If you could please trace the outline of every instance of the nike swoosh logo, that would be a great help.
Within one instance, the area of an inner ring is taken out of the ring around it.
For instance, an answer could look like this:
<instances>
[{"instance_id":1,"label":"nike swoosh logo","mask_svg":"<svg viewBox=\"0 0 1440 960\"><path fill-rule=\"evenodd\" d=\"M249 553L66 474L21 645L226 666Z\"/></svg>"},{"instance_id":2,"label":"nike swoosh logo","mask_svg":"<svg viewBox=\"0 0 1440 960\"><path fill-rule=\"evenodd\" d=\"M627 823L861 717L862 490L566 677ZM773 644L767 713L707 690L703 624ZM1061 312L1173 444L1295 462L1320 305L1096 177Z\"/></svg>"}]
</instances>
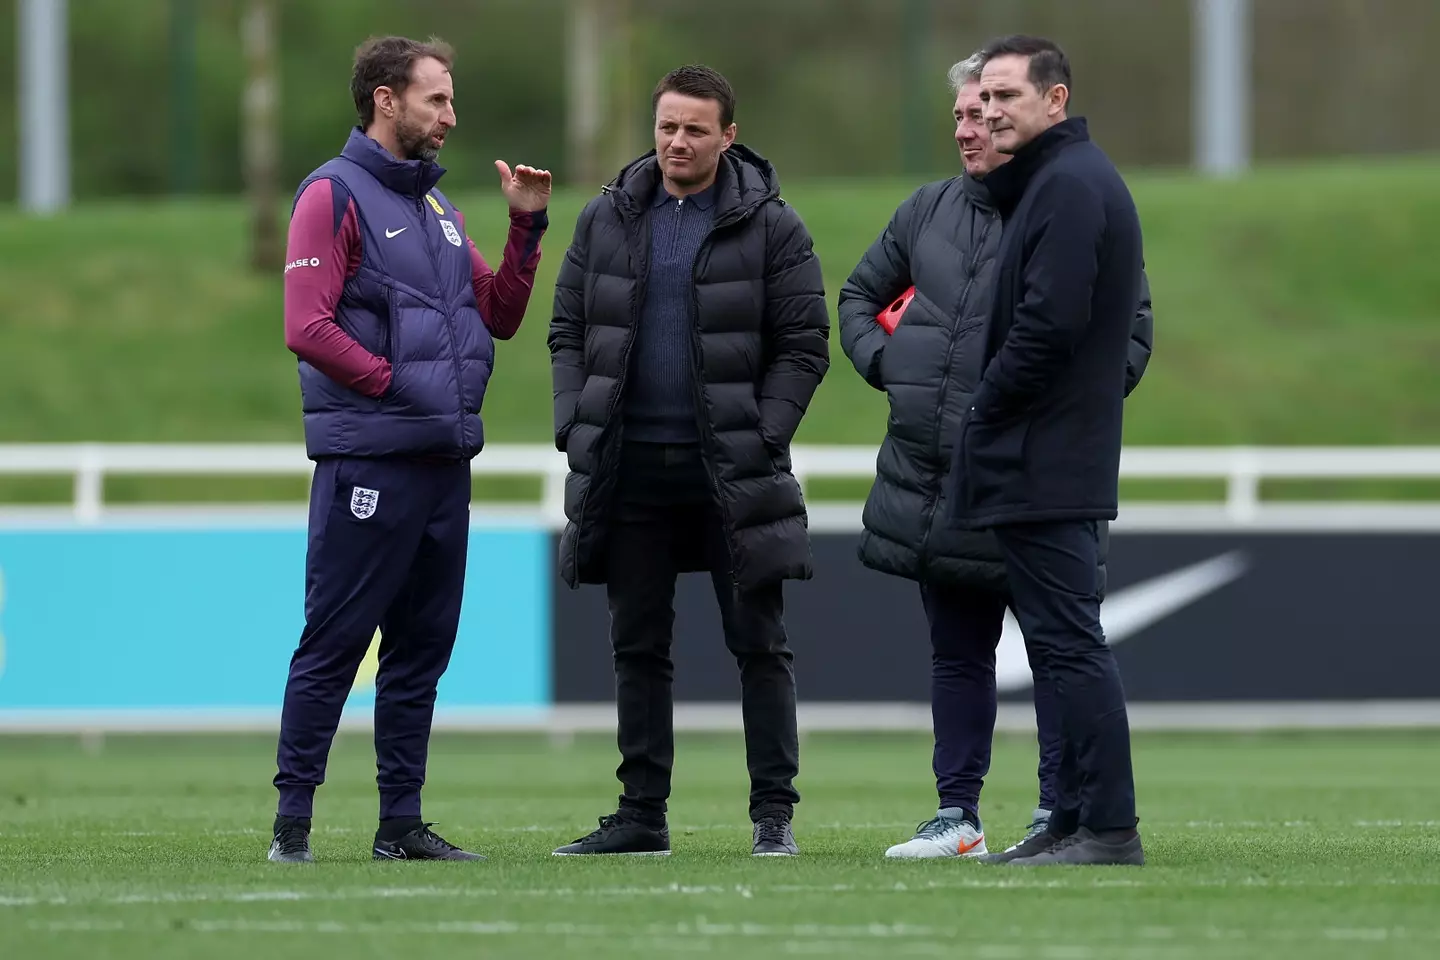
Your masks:
<instances>
[{"instance_id":1,"label":"nike swoosh logo","mask_svg":"<svg viewBox=\"0 0 1440 960\"><path fill-rule=\"evenodd\" d=\"M1112 647L1236 580L1246 572L1248 562L1241 551L1232 551L1132 585L1109 594L1101 605L1101 622L1108 642ZM1021 690L1032 686L1033 678L1024 645L1023 635L1012 612L1007 608L1002 635L996 654L996 672L997 688L1000 692Z\"/></svg>"},{"instance_id":2,"label":"nike swoosh logo","mask_svg":"<svg viewBox=\"0 0 1440 960\"><path fill-rule=\"evenodd\" d=\"M387 228L385 231L385 235L387 239L398 235L409 227L403 227L393 231Z\"/></svg>"},{"instance_id":3,"label":"nike swoosh logo","mask_svg":"<svg viewBox=\"0 0 1440 960\"><path fill-rule=\"evenodd\" d=\"M969 843L965 843L962 839L957 845L958 855L963 856L972 850L985 840L982 833Z\"/></svg>"},{"instance_id":4,"label":"nike swoosh logo","mask_svg":"<svg viewBox=\"0 0 1440 960\"><path fill-rule=\"evenodd\" d=\"M378 847L374 849L374 853L383 857L394 860L404 860L408 857L403 850L399 849L392 851L385 850Z\"/></svg>"}]
</instances>

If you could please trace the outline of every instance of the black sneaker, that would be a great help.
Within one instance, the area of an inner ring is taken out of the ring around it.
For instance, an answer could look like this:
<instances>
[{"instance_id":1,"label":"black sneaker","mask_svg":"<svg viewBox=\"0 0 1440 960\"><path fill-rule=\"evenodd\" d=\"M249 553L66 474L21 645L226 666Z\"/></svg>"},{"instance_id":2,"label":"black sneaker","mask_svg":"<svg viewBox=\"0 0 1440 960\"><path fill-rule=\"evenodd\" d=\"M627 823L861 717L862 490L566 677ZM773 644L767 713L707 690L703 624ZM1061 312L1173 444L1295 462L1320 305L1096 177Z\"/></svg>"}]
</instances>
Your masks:
<instances>
[{"instance_id":1,"label":"black sneaker","mask_svg":"<svg viewBox=\"0 0 1440 960\"><path fill-rule=\"evenodd\" d=\"M1037 830L1032 823L1032 828L1021 841L1002 851L988 854L977 858L982 863L996 864L1007 863L1040 854L1065 838L1052 832L1047 828Z\"/></svg>"},{"instance_id":2,"label":"black sneaker","mask_svg":"<svg viewBox=\"0 0 1440 960\"><path fill-rule=\"evenodd\" d=\"M1048 865L1119 865L1140 866L1144 864L1143 848L1138 832L1131 830L1130 835L1114 839L1103 839L1082 826L1074 833L1029 856L1012 859L1009 863L1015 866Z\"/></svg>"},{"instance_id":3,"label":"black sneaker","mask_svg":"<svg viewBox=\"0 0 1440 960\"><path fill-rule=\"evenodd\" d=\"M553 856L598 855L669 856L671 852L668 828L665 824L653 825L623 813L619 812L599 818L599 828L589 834L553 851Z\"/></svg>"},{"instance_id":4,"label":"black sneaker","mask_svg":"<svg viewBox=\"0 0 1440 960\"><path fill-rule=\"evenodd\" d=\"M310 826L308 820L292 817L276 816L273 829L273 839L267 857L271 862L296 863L305 863L314 862L309 843Z\"/></svg>"},{"instance_id":5,"label":"black sneaker","mask_svg":"<svg viewBox=\"0 0 1440 960\"><path fill-rule=\"evenodd\" d=\"M487 859L482 855L466 851L450 843L431 830L432 823L425 823L420 827L407 833L395 840L382 840L377 832L373 847L373 860L448 860L481 861Z\"/></svg>"},{"instance_id":6,"label":"black sneaker","mask_svg":"<svg viewBox=\"0 0 1440 960\"><path fill-rule=\"evenodd\" d=\"M754 824L752 856L797 856L799 852L794 839L790 820L782 815L772 815L761 818Z\"/></svg>"}]
</instances>

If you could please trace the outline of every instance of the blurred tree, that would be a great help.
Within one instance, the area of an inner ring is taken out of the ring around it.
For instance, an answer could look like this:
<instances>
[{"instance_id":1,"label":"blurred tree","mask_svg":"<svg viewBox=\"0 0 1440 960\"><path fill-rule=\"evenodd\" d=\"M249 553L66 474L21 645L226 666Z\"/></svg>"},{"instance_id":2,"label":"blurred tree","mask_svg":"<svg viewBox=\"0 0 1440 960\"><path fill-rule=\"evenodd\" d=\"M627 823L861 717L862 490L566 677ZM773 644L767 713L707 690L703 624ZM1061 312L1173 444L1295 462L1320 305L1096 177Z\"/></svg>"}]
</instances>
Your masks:
<instances>
[{"instance_id":1,"label":"blurred tree","mask_svg":"<svg viewBox=\"0 0 1440 960\"><path fill-rule=\"evenodd\" d=\"M926 170L928 149L936 125L928 108L933 97L927 96L937 85L929 71L927 45L934 29L930 0L906 0L902 16L902 124L902 168L906 174L920 174Z\"/></svg>"},{"instance_id":2,"label":"blurred tree","mask_svg":"<svg viewBox=\"0 0 1440 960\"><path fill-rule=\"evenodd\" d=\"M611 79L606 115L611 122L610 154L606 179L653 145L645 135L652 127L652 118L648 87L644 92L643 107L638 103L636 21L631 0L609 0L607 22L609 27L606 47L608 52ZM644 126L640 125L640 117L646 118Z\"/></svg>"},{"instance_id":3,"label":"blurred tree","mask_svg":"<svg viewBox=\"0 0 1440 960\"><path fill-rule=\"evenodd\" d=\"M171 101L170 156L171 166L170 187L173 194L193 193L197 181L198 131L196 120L196 44L197 22L194 0L170 0L169 40L171 64L170 97Z\"/></svg>"},{"instance_id":4,"label":"blurred tree","mask_svg":"<svg viewBox=\"0 0 1440 960\"><path fill-rule=\"evenodd\" d=\"M289 191L310 171L337 153L355 116L347 85L355 46L369 34L441 35L460 51L454 74L460 122L444 148L453 189L491 182L493 159L538 164L591 191L649 144L649 91L660 75L683 62L705 62L724 72L738 91L740 137L775 163L787 181L825 177L902 177L910 181L953 174L957 161L946 69L993 35L1018 31L1054 36L1065 45L1075 73L1074 103L1106 150L1123 167L1187 167L1192 157L1191 26L1189 0L970 0L964 3L929 2L926 20L906 20L907 0L729 0L721 6L668 0L628 0L629 29L615 26L624 11L610 0L272 0L275 67L288 95L276 119L281 224ZM189 174L196 195L234 195L247 188L244 107L248 65L237 31L251 0L85 0L69 4L71 111L74 191L77 198L160 195L172 190L172 174ZM1440 35L1440 0L1253 0L1253 150L1258 161L1440 149L1440 97L1394 97L1393 90L1427 90L1435 37ZM16 201L23 136L0 140L0 205ZM0 129L19 131L19 68L0 66ZM570 61L578 24L592 4L599 23L588 67ZM0 50L17 52L18 0L0 0ZM193 69L172 33L175 16L195 18ZM166 91L183 72L193 74L193 117L178 88L173 106ZM193 163L180 170L180 130L194 124ZM1356 115L1356 103L1367 106L1364 135L1333 118ZM597 173L589 173L575 146L593 137ZM1344 64L1345 82L1335 82L1336 64Z\"/></svg>"},{"instance_id":5,"label":"blurred tree","mask_svg":"<svg viewBox=\"0 0 1440 960\"><path fill-rule=\"evenodd\" d=\"M600 146L603 129L603 49L601 0L575 0L568 23L566 64L567 74L567 146L566 171L568 182L588 186L599 179L601 165Z\"/></svg>"},{"instance_id":6,"label":"blurred tree","mask_svg":"<svg viewBox=\"0 0 1440 960\"><path fill-rule=\"evenodd\" d=\"M277 179L279 166L278 107L278 82L275 52L272 0L247 0L242 31L247 70L243 101L244 174L252 223L251 266L259 272L268 272L283 265L283 246L279 232Z\"/></svg>"}]
</instances>

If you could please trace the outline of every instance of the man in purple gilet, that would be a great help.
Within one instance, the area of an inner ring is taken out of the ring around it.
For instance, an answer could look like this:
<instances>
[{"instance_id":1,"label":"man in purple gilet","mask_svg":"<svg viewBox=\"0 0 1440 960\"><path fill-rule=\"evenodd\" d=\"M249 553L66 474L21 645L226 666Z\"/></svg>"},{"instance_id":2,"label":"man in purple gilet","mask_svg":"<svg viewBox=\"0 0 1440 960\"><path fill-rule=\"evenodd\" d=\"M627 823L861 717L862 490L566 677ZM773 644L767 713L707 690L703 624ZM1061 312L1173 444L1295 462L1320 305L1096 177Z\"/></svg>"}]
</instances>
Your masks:
<instances>
[{"instance_id":1,"label":"man in purple gilet","mask_svg":"<svg viewBox=\"0 0 1440 960\"><path fill-rule=\"evenodd\" d=\"M316 464L310 503L303 628L286 683L274 782L279 794L270 861L309 862L312 806L345 701L376 630L380 630L374 718L380 816L372 856L390 860L483 860L440 838L420 816L435 695L455 642L463 594L471 487L469 462L483 448L482 402L494 363L494 340L512 338L521 323L533 286L551 186L550 172L495 161L511 216L501 268L493 272L466 234L463 216L436 187L444 171L435 161L455 120L448 46L387 36L368 41L357 50L351 86L359 118L340 154L301 182L290 222L284 281L285 345L298 356L306 450Z\"/></svg>"}]
</instances>

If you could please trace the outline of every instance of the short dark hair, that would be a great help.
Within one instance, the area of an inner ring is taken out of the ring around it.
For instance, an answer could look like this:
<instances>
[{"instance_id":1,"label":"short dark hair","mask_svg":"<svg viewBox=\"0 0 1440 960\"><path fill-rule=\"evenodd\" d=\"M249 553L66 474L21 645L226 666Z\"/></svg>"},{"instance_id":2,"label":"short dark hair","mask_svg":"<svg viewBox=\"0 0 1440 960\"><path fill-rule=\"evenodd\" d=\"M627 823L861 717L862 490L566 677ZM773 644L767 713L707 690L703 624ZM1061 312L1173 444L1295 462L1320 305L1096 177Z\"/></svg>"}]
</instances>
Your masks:
<instances>
[{"instance_id":1,"label":"short dark hair","mask_svg":"<svg viewBox=\"0 0 1440 960\"><path fill-rule=\"evenodd\" d=\"M454 58L453 48L443 40L433 36L424 42L398 36L370 37L356 49L351 84L351 88L361 128L368 128L374 120L374 92L381 86L389 87L399 96L408 86L413 65L419 60L432 57L442 63L448 71L452 66Z\"/></svg>"},{"instance_id":2,"label":"short dark hair","mask_svg":"<svg viewBox=\"0 0 1440 960\"><path fill-rule=\"evenodd\" d=\"M665 92L673 92L692 97L715 100L719 103L721 127L728 127L733 123L735 107L735 95L728 81L719 72L702 65L686 65L675 69L664 76L657 85L652 96L652 114L658 107L658 101Z\"/></svg>"},{"instance_id":3,"label":"short dark hair","mask_svg":"<svg viewBox=\"0 0 1440 960\"><path fill-rule=\"evenodd\" d=\"M997 38L990 41L980 51L980 58L987 63L998 56L1013 55L1027 56L1029 60L1028 79L1042 94L1060 83L1071 89L1071 70L1067 56L1057 43L1045 38L1020 34Z\"/></svg>"}]
</instances>

